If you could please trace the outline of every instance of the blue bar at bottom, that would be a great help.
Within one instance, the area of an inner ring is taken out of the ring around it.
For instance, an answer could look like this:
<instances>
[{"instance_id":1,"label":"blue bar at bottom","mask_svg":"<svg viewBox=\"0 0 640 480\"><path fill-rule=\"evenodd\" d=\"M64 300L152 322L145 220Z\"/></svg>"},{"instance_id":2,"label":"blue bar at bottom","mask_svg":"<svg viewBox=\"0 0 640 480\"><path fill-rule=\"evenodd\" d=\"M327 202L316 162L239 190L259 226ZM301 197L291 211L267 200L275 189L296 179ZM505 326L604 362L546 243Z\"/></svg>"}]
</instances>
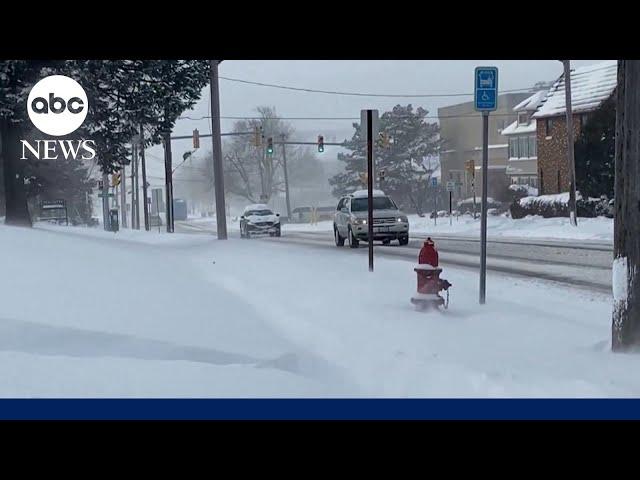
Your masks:
<instances>
[{"instance_id":1,"label":"blue bar at bottom","mask_svg":"<svg viewBox=\"0 0 640 480\"><path fill-rule=\"evenodd\" d=\"M0 419L51 420L299 420L549 420L611 420L640 419L640 399L0 399Z\"/></svg>"}]
</instances>

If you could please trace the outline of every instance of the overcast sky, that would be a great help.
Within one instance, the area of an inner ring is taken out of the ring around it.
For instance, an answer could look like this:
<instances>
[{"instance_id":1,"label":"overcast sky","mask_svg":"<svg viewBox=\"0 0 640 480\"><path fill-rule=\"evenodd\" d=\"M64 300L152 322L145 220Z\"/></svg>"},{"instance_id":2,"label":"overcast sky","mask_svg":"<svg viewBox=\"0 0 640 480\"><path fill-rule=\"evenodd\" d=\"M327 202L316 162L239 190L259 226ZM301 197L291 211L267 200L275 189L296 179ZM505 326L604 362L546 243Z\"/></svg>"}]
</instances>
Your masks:
<instances>
[{"instance_id":1,"label":"overcast sky","mask_svg":"<svg viewBox=\"0 0 640 480\"><path fill-rule=\"evenodd\" d=\"M562 72L562 64L557 60L488 60L344 61L310 61L226 60L219 67L219 76L295 87L337 91L388 94L430 94L473 93L473 69L480 65L498 66L499 70L499 90L530 88L537 82L555 80ZM381 98L344 96L292 91L239 83L220 79L221 116L251 116L256 114L255 107L262 105L274 106L281 117L359 117L360 110L366 108L378 108L381 113L399 103L421 106L435 116L439 107L469 101L474 97L404 98ZM325 141L340 141L352 134L351 121L292 121L299 140L314 141L319 133L325 135ZM195 121L184 119L177 122L173 135L187 135L196 127L202 133L210 133L210 123L206 120ZM209 115L209 90L207 86L201 99L192 111L185 112L184 116L199 117ZM190 141L176 141L173 147L175 162L180 160L183 152L190 149ZM572 60L572 68L593 64L603 60ZM162 156L162 147L150 149L150 163ZM222 132L232 130L233 120L221 120ZM211 151L210 139L201 139L201 150ZM326 156L335 156L335 149L326 149Z\"/></svg>"}]
</instances>

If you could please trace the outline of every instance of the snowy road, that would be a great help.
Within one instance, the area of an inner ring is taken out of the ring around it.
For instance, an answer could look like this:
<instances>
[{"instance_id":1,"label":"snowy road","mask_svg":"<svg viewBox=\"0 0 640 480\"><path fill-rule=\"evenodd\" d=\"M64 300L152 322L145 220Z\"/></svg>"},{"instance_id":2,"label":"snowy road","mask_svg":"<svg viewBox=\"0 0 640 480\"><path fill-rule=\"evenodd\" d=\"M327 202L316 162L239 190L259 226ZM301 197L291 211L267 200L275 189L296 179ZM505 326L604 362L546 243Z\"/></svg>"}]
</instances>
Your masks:
<instances>
[{"instance_id":1,"label":"snowy road","mask_svg":"<svg viewBox=\"0 0 640 480\"><path fill-rule=\"evenodd\" d=\"M586 240L566 241L512 238L489 239L487 247L487 266L489 270L507 274L542 279L592 289L606 293L611 293L611 282L612 248L608 242ZM441 235L432 237L436 240L442 264L469 268L477 271L479 267L480 241L475 239ZM266 241L292 243L313 248L336 249L331 232L305 231L295 231L296 225L288 225L281 238L261 238ZM402 247L396 245L384 246L375 243L375 254L415 261L426 235L412 235L409 245ZM184 233L210 233L216 229L213 223L192 222L178 222L175 230ZM356 254L366 255L367 244L363 242L357 251L352 251L346 246L341 249L345 255ZM240 237L236 231L230 231L231 237Z\"/></svg>"},{"instance_id":2,"label":"snowy road","mask_svg":"<svg viewBox=\"0 0 640 480\"><path fill-rule=\"evenodd\" d=\"M390 397L624 397L640 395L640 383L635 373L640 366L637 356L610 354L611 295L554 284L547 281L488 272L487 306L477 306L478 275L468 269L445 264L445 277L453 283L449 311L418 313L408 301L415 288L415 275L406 257L379 256L374 274L367 271L363 248L358 252L294 243L294 237L261 241L217 241L211 234L191 235L124 230L115 234L97 229L46 226L30 229L0 227L0 261L4 271L0 309L0 396L19 397L155 397Z\"/></svg>"}]
</instances>

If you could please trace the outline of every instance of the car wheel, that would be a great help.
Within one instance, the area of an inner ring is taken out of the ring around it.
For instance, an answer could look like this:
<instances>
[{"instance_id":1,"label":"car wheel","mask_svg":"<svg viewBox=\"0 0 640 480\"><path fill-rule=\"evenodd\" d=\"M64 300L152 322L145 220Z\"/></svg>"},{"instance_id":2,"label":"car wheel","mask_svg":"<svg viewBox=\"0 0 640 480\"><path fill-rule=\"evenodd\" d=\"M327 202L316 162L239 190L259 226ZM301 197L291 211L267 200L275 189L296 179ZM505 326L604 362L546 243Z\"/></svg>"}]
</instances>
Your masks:
<instances>
[{"instance_id":1,"label":"car wheel","mask_svg":"<svg viewBox=\"0 0 640 480\"><path fill-rule=\"evenodd\" d=\"M339 232L336 226L334 224L334 237L335 243L337 247L341 247L344 246L345 238L342 237Z\"/></svg>"},{"instance_id":2,"label":"car wheel","mask_svg":"<svg viewBox=\"0 0 640 480\"><path fill-rule=\"evenodd\" d=\"M349 244L350 248L358 248L359 244L359 241L355 237L353 234L351 227L349 227L348 230L348 236Z\"/></svg>"},{"instance_id":3,"label":"car wheel","mask_svg":"<svg viewBox=\"0 0 640 480\"><path fill-rule=\"evenodd\" d=\"M403 246L408 245L409 241L409 237L407 236L405 237L400 237L399 240L399 245Z\"/></svg>"},{"instance_id":4,"label":"car wheel","mask_svg":"<svg viewBox=\"0 0 640 480\"><path fill-rule=\"evenodd\" d=\"M278 228L275 233L275 237L281 237L281 230L282 229Z\"/></svg>"},{"instance_id":5,"label":"car wheel","mask_svg":"<svg viewBox=\"0 0 640 480\"><path fill-rule=\"evenodd\" d=\"M382 241L383 245L389 245L391 241L390 239L386 239Z\"/></svg>"}]
</instances>

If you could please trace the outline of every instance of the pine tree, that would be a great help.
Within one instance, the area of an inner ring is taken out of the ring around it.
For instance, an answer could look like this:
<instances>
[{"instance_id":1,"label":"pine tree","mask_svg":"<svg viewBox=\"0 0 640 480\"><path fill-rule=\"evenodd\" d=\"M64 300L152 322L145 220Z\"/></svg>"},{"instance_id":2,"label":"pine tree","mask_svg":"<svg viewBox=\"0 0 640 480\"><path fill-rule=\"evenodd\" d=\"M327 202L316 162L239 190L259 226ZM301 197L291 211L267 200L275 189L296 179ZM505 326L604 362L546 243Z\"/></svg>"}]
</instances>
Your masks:
<instances>
[{"instance_id":1,"label":"pine tree","mask_svg":"<svg viewBox=\"0 0 640 480\"><path fill-rule=\"evenodd\" d=\"M430 173L423 164L424 157L438 153L440 144L438 124L426 122L428 111L419 106L415 111L410 103L408 106L397 105L390 111L383 113L379 122L379 132L390 137L390 145L388 149L377 145L374 150L375 172L386 171L382 187L386 193L392 196L403 208L422 213L428 200L428 180ZM366 167L366 147L361 137L360 127L358 123L353 123L355 131L351 140L345 142L345 147L352 152L338 154L338 160L345 163L345 171L329 179L335 196L340 196L366 186L362 180Z\"/></svg>"},{"instance_id":2,"label":"pine tree","mask_svg":"<svg viewBox=\"0 0 640 480\"><path fill-rule=\"evenodd\" d=\"M96 159L102 171L109 174L127 163L131 139L139 133L141 124L145 127L145 146L161 143L164 132L171 129L180 114L194 105L209 81L209 63L204 60L75 60L45 62L37 61L0 61L0 136L2 140L2 153L6 206L6 223L31 225L24 185L25 169L36 169L28 174L32 178L38 176L37 167L40 163L33 159L29 162L20 161L20 141L31 127L27 117L26 99L33 85L44 76L56 74L66 75L78 81L86 92L89 103L89 110L84 123L72 136L93 140L96 144Z\"/></svg>"},{"instance_id":3,"label":"pine tree","mask_svg":"<svg viewBox=\"0 0 640 480\"><path fill-rule=\"evenodd\" d=\"M609 198L613 197L615 170L615 123L616 119L615 102L615 95L603 103L601 107L590 115L583 127L579 137L575 143L576 181L577 188L584 197L598 197L605 195Z\"/></svg>"}]
</instances>

